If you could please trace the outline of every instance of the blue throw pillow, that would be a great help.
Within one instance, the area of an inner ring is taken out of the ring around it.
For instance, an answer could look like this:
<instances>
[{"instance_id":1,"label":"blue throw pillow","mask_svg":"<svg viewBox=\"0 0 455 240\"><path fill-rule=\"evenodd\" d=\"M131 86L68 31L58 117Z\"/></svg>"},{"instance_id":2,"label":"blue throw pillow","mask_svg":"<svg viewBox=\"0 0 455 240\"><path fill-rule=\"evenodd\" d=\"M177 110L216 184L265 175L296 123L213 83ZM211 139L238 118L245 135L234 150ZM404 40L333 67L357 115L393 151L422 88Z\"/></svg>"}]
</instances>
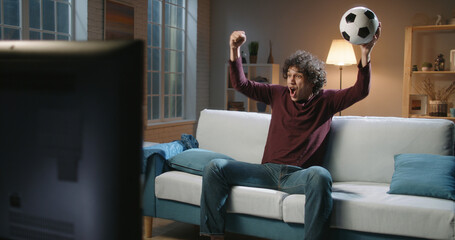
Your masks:
<instances>
[{"instance_id":1,"label":"blue throw pillow","mask_svg":"<svg viewBox=\"0 0 455 240\"><path fill-rule=\"evenodd\" d=\"M202 175L204 167L213 159L224 159L233 160L232 158L226 155L207 150L202 149L198 148L194 148L182 152L169 159L168 158L168 162L169 166L175 169L186 172L198 175Z\"/></svg>"},{"instance_id":2,"label":"blue throw pillow","mask_svg":"<svg viewBox=\"0 0 455 240\"><path fill-rule=\"evenodd\" d=\"M455 156L445 156L429 154L400 154L395 156L395 169L390 186L390 191L387 193L396 194L415 195L455 200Z\"/></svg>"}]
</instances>

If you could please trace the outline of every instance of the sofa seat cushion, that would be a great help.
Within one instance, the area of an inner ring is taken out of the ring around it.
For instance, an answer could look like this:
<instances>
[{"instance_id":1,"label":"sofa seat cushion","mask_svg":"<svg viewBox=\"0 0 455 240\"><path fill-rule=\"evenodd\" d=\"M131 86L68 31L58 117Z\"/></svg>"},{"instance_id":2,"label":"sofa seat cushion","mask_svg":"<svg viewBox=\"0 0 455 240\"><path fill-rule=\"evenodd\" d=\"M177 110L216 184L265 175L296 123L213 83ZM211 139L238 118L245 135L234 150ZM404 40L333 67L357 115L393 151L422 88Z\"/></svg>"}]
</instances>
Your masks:
<instances>
[{"instance_id":1,"label":"sofa seat cushion","mask_svg":"<svg viewBox=\"0 0 455 240\"><path fill-rule=\"evenodd\" d=\"M230 199L228 201L228 212L244 214L273 219L282 220L283 218L283 210L282 212L283 200L289 195L283 192L275 190L251 187L238 186L234 186L231 191Z\"/></svg>"},{"instance_id":2,"label":"sofa seat cushion","mask_svg":"<svg viewBox=\"0 0 455 240\"><path fill-rule=\"evenodd\" d=\"M332 219L332 223L335 227L354 230L387 234L392 234L433 239L453 239L455 233L454 228L455 202L448 200L426 197L388 194L389 184L359 183L337 183L333 185L334 209Z\"/></svg>"},{"instance_id":3,"label":"sofa seat cushion","mask_svg":"<svg viewBox=\"0 0 455 240\"><path fill-rule=\"evenodd\" d=\"M283 218L282 205L283 200L287 195L286 193L274 190L239 186L234 186L231 191L230 197L227 204L227 212L251 215L267 218L282 220ZM202 190L202 177L197 175L187 173L178 171L172 171L161 174L155 179L155 194L157 198L171 200L190 204L200 206L200 198Z\"/></svg>"},{"instance_id":4,"label":"sofa seat cushion","mask_svg":"<svg viewBox=\"0 0 455 240\"><path fill-rule=\"evenodd\" d=\"M454 225L455 201L426 197L387 194L390 185L379 183L345 182L333 183L333 192L334 206L331 219L331 225L336 228L367 232L371 232L385 234L392 234L416 237L435 239L453 239L454 233ZM291 195L283 201L283 221L291 223L304 223L304 208L300 203L305 201L305 195Z\"/></svg>"},{"instance_id":5,"label":"sofa seat cushion","mask_svg":"<svg viewBox=\"0 0 455 240\"><path fill-rule=\"evenodd\" d=\"M199 206L202 189L202 177L197 175L179 171L170 171L162 174L156 177L155 182L155 194L157 198L177 201Z\"/></svg>"},{"instance_id":6,"label":"sofa seat cushion","mask_svg":"<svg viewBox=\"0 0 455 240\"><path fill-rule=\"evenodd\" d=\"M331 222L332 227L357 231L435 239L454 239L455 233L453 224L455 220L455 201L426 197L392 194L388 194L389 185L381 183L345 182L334 182L333 189L334 208L332 213ZM282 220L288 223L304 223L304 215L305 195L296 194L291 195L275 190L238 186L232 188L230 198L228 202L228 212L244 214L273 219ZM202 177L200 176L178 171L171 171L157 176L155 183L155 193L158 198L182 202L199 206L202 187Z\"/></svg>"}]
</instances>

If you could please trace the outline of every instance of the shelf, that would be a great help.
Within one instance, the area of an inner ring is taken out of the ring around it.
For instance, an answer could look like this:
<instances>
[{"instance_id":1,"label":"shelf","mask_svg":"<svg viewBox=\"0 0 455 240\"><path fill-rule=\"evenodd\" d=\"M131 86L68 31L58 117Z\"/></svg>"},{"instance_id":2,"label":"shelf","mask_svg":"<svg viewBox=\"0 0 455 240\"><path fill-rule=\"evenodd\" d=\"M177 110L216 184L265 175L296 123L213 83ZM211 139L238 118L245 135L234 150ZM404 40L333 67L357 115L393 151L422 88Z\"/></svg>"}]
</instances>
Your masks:
<instances>
[{"instance_id":1,"label":"shelf","mask_svg":"<svg viewBox=\"0 0 455 240\"><path fill-rule=\"evenodd\" d=\"M412 29L414 31L426 31L449 30L455 30L455 25L429 25L425 26L413 26Z\"/></svg>"},{"instance_id":2,"label":"shelf","mask_svg":"<svg viewBox=\"0 0 455 240\"><path fill-rule=\"evenodd\" d=\"M455 71L413 71L412 74L455 74Z\"/></svg>"},{"instance_id":3,"label":"shelf","mask_svg":"<svg viewBox=\"0 0 455 240\"><path fill-rule=\"evenodd\" d=\"M439 117L435 116L423 115L411 115L408 117L415 118L419 118L434 119L443 119L450 120L455 122L455 117Z\"/></svg>"},{"instance_id":4,"label":"shelf","mask_svg":"<svg viewBox=\"0 0 455 240\"><path fill-rule=\"evenodd\" d=\"M425 36L430 36L439 40L443 37L447 37L446 31L452 38L455 31L455 25L428 25L426 26L410 26L405 28L404 55L403 84L402 107L402 116L405 117L428 118L437 119L447 119L455 122L455 117L439 117L415 115L410 113L410 96L413 94L416 81L422 78L431 78L431 81L441 85L448 84L446 83L455 80L455 71L412 71L413 61L423 61L421 56L417 55L418 59L413 59L414 54L419 53L422 55L424 50L419 48L414 49L413 46L419 46L416 39L420 39L418 34L413 34L417 32L425 32ZM440 42L435 40L433 47L436 48L431 50L424 49L431 52L425 52L425 54L437 54L435 52L437 48L450 48L451 38L449 42L446 38L447 41ZM446 66L448 70L449 68L448 60ZM442 37L440 33L444 33Z\"/></svg>"}]
</instances>

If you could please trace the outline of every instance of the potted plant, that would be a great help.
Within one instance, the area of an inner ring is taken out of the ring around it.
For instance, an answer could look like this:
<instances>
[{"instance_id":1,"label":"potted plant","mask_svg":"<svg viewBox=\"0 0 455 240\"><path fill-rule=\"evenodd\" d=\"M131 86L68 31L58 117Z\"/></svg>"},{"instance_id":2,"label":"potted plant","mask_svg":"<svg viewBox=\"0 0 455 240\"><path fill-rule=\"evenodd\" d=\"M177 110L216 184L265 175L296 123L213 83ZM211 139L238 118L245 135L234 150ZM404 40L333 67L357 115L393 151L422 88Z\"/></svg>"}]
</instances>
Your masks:
<instances>
[{"instance_id":1,"label":"potted plant","mask_svg":"<svg viewBox=\"0 0 455 240\"><path fill-rule=\"evenodd\" d=\"M431 71L432 69L432 64L429 62L424 62L422 65L422 71Z\"/></svg>"},{"instance_id":2,"label":"potted plant","mask_svg":"<svg viewBox=\"0 0 455 240\"><path fill-rule=\"evenodd\" d=\"M250 63L252 63L252 64L257 62L257 56L258 52L259 42L255 41L253 41L248 44Z\"/></svg>"}]
</instances>

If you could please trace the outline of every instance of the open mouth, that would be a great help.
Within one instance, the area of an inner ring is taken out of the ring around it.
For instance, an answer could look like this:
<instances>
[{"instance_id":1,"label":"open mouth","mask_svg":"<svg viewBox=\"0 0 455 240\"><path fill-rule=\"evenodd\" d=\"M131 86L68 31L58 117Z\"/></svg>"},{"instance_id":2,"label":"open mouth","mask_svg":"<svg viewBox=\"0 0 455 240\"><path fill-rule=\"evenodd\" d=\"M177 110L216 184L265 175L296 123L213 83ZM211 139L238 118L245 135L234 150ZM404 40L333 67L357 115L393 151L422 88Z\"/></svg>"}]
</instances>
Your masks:
<instances>
[{"instance_id":1,"label":"open mouth","mask_svg":"<svg viewBox=\"0 0 455 240\"><path fill-rule=\"evenodd\" d=\"M289 89L291 97L295 98L293 97L295 97L296 89L293 87L289 87Z\"/></svg>"}]
</instances>

